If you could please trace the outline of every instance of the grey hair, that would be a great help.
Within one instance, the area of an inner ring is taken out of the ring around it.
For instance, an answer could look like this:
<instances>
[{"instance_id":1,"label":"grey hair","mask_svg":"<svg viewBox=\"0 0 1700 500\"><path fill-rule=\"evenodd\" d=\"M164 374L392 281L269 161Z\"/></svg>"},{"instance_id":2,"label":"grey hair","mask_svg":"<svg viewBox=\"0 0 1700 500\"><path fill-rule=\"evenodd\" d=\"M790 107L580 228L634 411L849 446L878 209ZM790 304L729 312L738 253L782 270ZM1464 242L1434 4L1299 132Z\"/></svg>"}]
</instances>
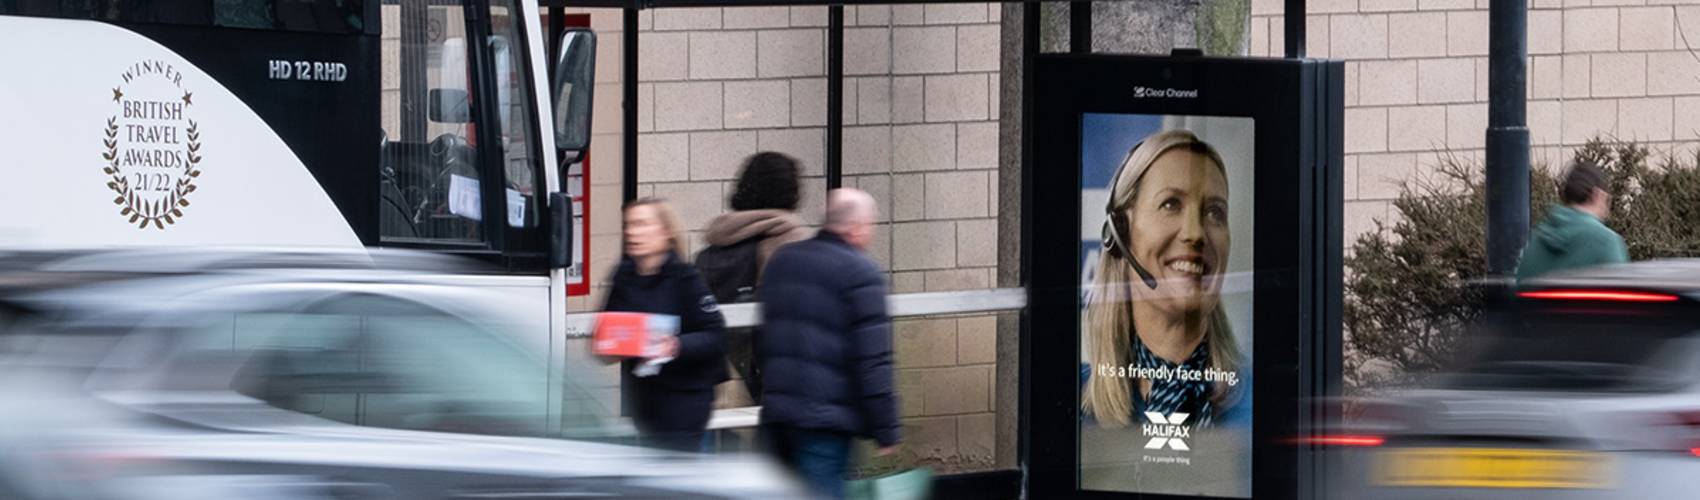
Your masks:
<instances>
[{"instance_id":1,"label":"grey hair","mask_svg":"<svg viewBox=\"0 0 1700 500\"><path fill-rule=\"evenodd\" d=\"M853 222L865 213L874 210L872 196L863 191L851 188L839 188L829 193L829 201L823 225L829 228L838 227Z\"/></svg>"}]
</instances>

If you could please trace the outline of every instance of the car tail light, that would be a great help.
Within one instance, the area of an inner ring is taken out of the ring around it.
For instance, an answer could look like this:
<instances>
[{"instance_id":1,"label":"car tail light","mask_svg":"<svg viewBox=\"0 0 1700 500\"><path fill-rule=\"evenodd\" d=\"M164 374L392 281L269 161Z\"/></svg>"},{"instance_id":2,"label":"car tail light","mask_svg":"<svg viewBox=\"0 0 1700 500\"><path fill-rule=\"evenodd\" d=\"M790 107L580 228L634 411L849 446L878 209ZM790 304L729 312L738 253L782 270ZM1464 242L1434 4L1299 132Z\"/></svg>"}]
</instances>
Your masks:
<instances>
[{"instance_id":1,"label":"car tail light","mask_svg":"<svg viewBox=\"0 0 1700 500\"><path fill-rule=\"evenodd\" d=\"M1595 301L1618 302L1673 302L1679 300L1678 296L1670 294L1617 290L1577 289L1553 289L1549 290L1518 292L1519 297L1529 299L1552 300Z\"/></svg>"},{"instance_id":2,"label":"car tail light","mask_svg":"<svg viewBox=\"0 0 1700 500\"><path fill-rule=\"evenodd\" d=\"M1686 449L1691 456L1700 457L1700 410L1693 410L1689 411L1679 411L1670 415L1671 425L1680 434L1677 449Z\"/></svg>"},{"instance_id":3,"label":"car tail light","mask_svg":"<svg viewBox=\"0 0 1700 500\"><path fill-rule=\"evenodd\" d=\"M1385 438L1381 436L1354 434L1326 434L1322 435L1302 436L1291 440L1292 444L1303 445L1333 447L1376 447L1385 444Z\"/></svg>"}]
</instances>

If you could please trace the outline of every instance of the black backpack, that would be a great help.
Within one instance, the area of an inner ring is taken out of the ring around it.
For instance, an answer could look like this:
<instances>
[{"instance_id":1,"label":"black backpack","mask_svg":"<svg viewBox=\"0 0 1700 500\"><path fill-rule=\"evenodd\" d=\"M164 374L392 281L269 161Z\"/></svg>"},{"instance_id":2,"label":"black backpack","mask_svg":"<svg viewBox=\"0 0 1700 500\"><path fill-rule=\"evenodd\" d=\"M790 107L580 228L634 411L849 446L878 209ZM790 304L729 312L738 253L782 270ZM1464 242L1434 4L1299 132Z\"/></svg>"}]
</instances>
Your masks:
<instances>
[{"instance_id":1,"label":"black backpack","mask_svg":"<svg viewBox=\"0 0 1700 500\"><path fill-rule=\"evenodd\" d=\"M701 251L695 259L695 264L705 283L713 294L717 302L724 303L750 302L754 300L759 270L758 247L763 238L759 237L751 237L730 246L711 246Z\"/></svg>"},{"instance_id":2,"label":"black backpack","mask_svg":"<svg viewBox=\"0 0 1700 500\"><path fill-rule=\"evenodd\" d=\"M727 304L754 301L759 270L758 251L762 237L751 237L730 246L711 246L698 253L695 264L704 281L718 302ZM733 328L727 330L727 356L730 363L738 373L753 401L758 404L761 400L762 388L760 371L754 359L754 330L750 328Z\"/></svg>"}]
</instances>

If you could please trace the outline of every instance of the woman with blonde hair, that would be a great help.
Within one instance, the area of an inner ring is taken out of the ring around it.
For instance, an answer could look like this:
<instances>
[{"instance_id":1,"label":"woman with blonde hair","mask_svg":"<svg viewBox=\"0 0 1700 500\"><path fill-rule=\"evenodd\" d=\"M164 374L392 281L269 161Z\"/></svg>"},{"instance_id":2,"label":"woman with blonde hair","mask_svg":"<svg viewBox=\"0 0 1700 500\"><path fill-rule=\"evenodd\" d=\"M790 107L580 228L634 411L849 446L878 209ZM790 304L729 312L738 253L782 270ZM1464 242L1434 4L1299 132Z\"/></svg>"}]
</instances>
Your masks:
<instances>
[{"instance_id":1,"label":"woman with blonde hair","mask_svg":"<svg viewBox=\"0 0 1700 500\"><path fill-rule=\"evenodd\" d=\"M1147 414L1187 414L1187 425L1210 427L1236 399L1233 385L1225 381L1178 375L1235 374L1243 361L1219 297L1230 246L1227 175L1221 154L1189 131L1169 129L1146 138L1127 155L1111 182L1102 239L1103 246L1092 288L1088 290L1085 323L1090 364L1082 399L1082 410L1102 427L1115 428L1146 421Z\"/></svg>"},{"instance_id":2,"label":"woman with blonde hair","mask_svg":"<svg viewBox=\"0 0 1700 500\"><path fill-rule=\"evenodd\" d=\"M623 258L613 274L604 304L605 311L638 312L679 317L679 335L665 339L649 357L623 360L622 372L625 413L631 416L645 442L669 449L689 451L700 450L715 395L714 386L729 379L723 359L725 348L724 320L716 302L695 268L682 257L687 254L679 220L673 209L662 199L645 197L628 203L624 210ZM640 365L660 362L659 372L640 376L636 373Z\"/></svg>"}]
</instances>

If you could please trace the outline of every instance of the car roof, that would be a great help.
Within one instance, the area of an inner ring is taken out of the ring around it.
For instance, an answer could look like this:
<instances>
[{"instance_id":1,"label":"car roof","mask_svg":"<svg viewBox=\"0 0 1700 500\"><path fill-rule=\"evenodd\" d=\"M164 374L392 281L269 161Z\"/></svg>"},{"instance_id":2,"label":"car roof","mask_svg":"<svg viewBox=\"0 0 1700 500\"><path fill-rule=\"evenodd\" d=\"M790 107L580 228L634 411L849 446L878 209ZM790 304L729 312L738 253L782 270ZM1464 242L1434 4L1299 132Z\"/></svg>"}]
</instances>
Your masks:
<instances>
[{"instance_id":1,"label":"car roof","mask_svg":"<svg viewBox=\"0 0 1700 500\"><path fill-rule=\"evenodd\" d=\"M261 269L363 269L401 271L460 272L472 273L491 272L493 268L480 262L439 253L398 249L364 249L297 247L146 247L130 248L0 251L0 272L87 272L165 274Z\"/></svg>"},{"instance_id":2,"label":"car roof","mask_svg":"<svg viewBox=\"0 0 1700 500\"><path fill-rule=\"evenodd\" d=\"M1522 283L1523 288L1615 288L1659 291L1681 295L1700 296L1700 259L1662 259L1621 264L1614 264L1554 272Z\"/></svg>"},{"instance_id":3,"label":"car roof","mask_svg":"<svg viewBox=\"0 0 1700 500\"><path fill-rule=\"evenodd\" d=\"M499 270L479 261L431 252L395 249L341 249L298 247L151 247L142 248L65 249L61 250L0 250L0 295L146 278L229 272L278 271L333 271L350 278L364 274L381 275L402 272L418 274L500 274Z\"/></svg>"},{"instance_id":4,"label":"car roof","mask_svg":"<svg viewBox=\"0 0 1700 500\"><path fill-rule=\"evenodd\" d=\"M361 284L461 285L481 274L487 276L503 274L482 262L429 252L385 249L158 247L154 248L0 251L0 308L14 312L76 311L118 316L131 307L152 307L129 303L118 290L136 290L148 297L173 296L233 285L273 283L315 283L335 287L334 283Z\"/></svg>"}]
</instances>

